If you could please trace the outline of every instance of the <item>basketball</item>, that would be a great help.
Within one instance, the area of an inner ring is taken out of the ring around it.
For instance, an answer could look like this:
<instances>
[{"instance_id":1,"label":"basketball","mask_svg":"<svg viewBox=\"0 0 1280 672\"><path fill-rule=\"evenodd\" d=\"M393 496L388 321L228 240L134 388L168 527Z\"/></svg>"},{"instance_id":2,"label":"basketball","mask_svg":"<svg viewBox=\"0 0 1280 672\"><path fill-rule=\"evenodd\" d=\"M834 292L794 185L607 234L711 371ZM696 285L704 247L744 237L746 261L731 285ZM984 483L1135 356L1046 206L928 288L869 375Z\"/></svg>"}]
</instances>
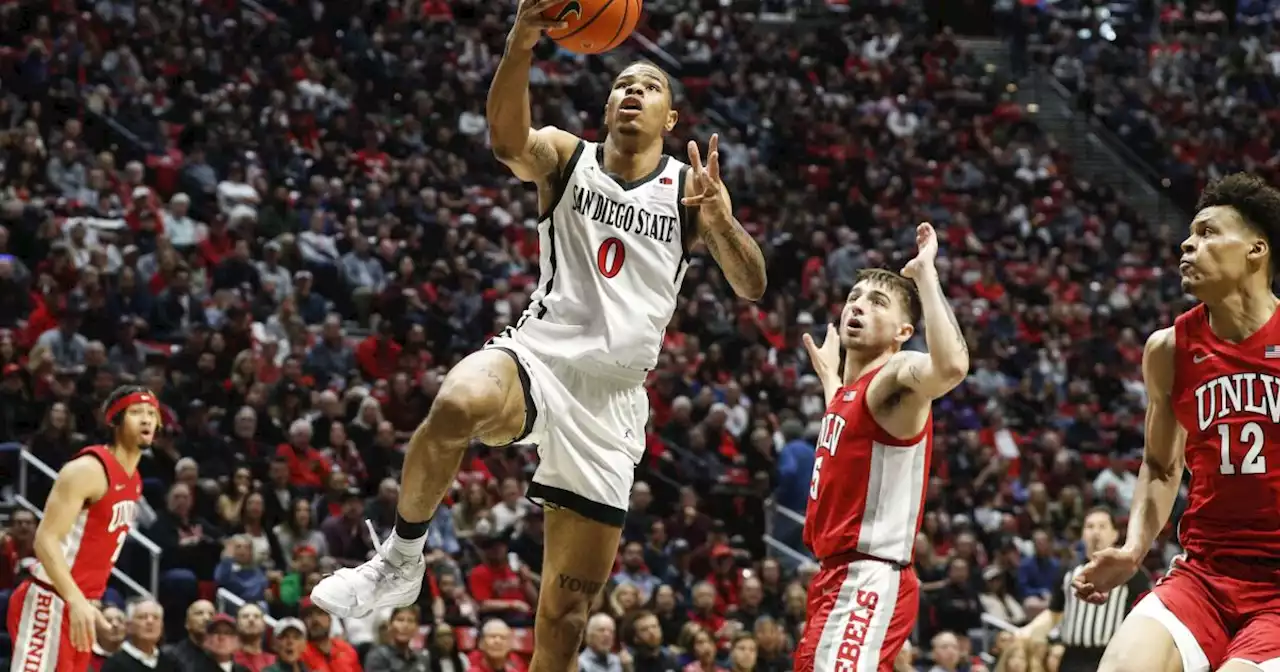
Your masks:
<instances>
[{"instance_id":1,"label":"basketball","mask_svg":"<svg viewBox=\"0 0 1280 672\"><path fill-rule=\"evenodd\" d=\"M543 17L552 20L567 22L565 28L548 30L547 35L563 48L579 54L596 54L606 52L620 45L633 31L640 17L642 6L641 0L567 0L544 12Z\"/></svg>"}]
</instances>

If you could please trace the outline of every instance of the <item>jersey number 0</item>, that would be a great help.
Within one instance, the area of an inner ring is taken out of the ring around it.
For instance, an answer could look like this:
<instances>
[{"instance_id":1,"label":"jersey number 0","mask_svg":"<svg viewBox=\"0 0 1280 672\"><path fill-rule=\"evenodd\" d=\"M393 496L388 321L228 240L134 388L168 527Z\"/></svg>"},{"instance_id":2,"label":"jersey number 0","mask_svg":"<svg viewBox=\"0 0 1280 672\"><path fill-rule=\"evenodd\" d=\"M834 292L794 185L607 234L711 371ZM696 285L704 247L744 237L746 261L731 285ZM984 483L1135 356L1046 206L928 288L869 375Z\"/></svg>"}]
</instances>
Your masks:
<instances>
[{"instance_id":1,"label":"jersey number 0","mask_svg":"<svg viewBox=\"0 0 1280 672\"><path fill-rule=\"evenodd\" d=\"M626 251L623 243L619 238L611 237L602 242L598 250L597 259L598 271L606 278L613 278L621 271L625 258Z\"/></svg>"}]
</instances>

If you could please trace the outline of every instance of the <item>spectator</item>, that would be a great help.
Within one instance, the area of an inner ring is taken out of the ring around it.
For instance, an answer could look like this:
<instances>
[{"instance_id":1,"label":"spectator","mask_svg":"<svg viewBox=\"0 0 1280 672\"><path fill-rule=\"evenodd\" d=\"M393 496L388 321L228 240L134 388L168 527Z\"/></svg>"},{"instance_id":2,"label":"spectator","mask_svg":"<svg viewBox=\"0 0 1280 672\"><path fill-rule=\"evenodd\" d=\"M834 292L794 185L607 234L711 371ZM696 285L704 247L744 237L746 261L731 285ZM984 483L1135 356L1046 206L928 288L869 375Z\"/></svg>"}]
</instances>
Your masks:
<instances>
[{"instance_id":1,"label":"spectator","mask_svg":"<svg viewBox=\"0 0 1280 672\"><path fill-rule=\"evenodd\" d=\"M332 469L330 461L311 446L313 431L310 423L300 419L293 422L289 427L289 443L280 445L276 454L288 463L290 485L299 488L319 488L324 483L323 479ZM285 394L290 390L284 389Z\"/></svg>"},{"instance_id":2,"label":"spectator","mask_svg":"<svg viewBox=\"0 0 1280 672\"><path fill-rule=\"evenodd\" d=\"M943 631L934 636L931 643L931 658L934 664L929 668L929 672L959 672L965 668L959 641L956 635L950 631Z\"/></svg>"},{"instance_id":3,"label":"spectator","mask_svg":"<svg viewBox=\"0 0 1280 672\"><path fill-rule=\"evenodd\" d=\"M749 632L741 632L734 636L730 647L729 664L729 672L756 672L758 660L758 645L754 635Z\"/></svg>"},{"instance_id":4,"label":"spectator","mask_svg":"<svg viewBox=\"0 0 1280 672\"><path fill-rule=\"evenodd\" d=\"M687 642L682 642L684 649L690 653L691 661L683 667L683 672L728 672L716 661L717 649L716 638L706 629L702 627L695 627L688 631Z\"/></svg>"},{"instance_id":5,"label":"spectator","mask_svg":"<svg viewBox=\"0 0 1280 672\"><path fill-rule=\"evenodd\" d=\"M510 477L503 480L500 488L501 494L500 500L490 508L496 531L500 534L510 534L515 530L517 525L524 517L533 505L524 496L523 488L519 479Z\"/></svg>"},{"instance_id":6,"label":"spectator","mask_svg":"<svg viewBox=\"0 0 1280 672\"><path fill-rule=\"evenodd\" d=\"M239 650L240 640L237 632L235 619L224 614L217 614L209 621L203 642L205 657L198 660L192 672L214 672L218 670L228 670L232 672L247 672L247 668L233 661Z\"/></svg>"},{"instance_id":7,"label":"spectator","mask_svg":"<svg viewBox=\"0 0 1280 672\"><path fill-rule=\"evenodd\" d=\"M1053 554L1052 541L1047 531L1040 529L1032 533L1033 555L1023 559L1018 569L1019 590L1028 604L1028 610L1038 612L1043 607L1052 591L1055 577L1060 573L1060 562Z\"/></svg>"},{"instance_id":8,"label":"spectator","mask_svg":"<svg viewBox=\"0 0 1280 672\"><path fill-rule=\"evenodd\" d=\"M383 642L372 648L365 659L364 669L368 672L412 672L428 668L425 653L410 648L411 641L418 634L419 622L417 606L395 608L386 624L386 634Z\"/></svg>"},{"instance_id":9,"label":"spectator","mask_svg":"<svg viewBox=\"0 0 1280 672\"><path fill-rule=\"evenodd\" d=\"M16 587L21 564L25 559L35 558L34 538L37 521L35 515L29 511L18 509L11 516L7 530L0 534L0 590L11 590Z\"/></svg>"},{"instance_id":10,"label":"spectator","mask_svg":"<svg viewBox=\"0 0 1280 672\"><path fill-rule=\"evenodd\" d=\"M512 633L510 627L500 619L491 619L486 621L481 629L480 641L476 650L472 652L469 658L470 669L476 672L526 672L527 667L521 659L514 655L512 648Z\"/></svg>"},{"instance_id":11,"label":"spectator","mask_svg":"<svg viewBox=\"0 0 1280 672\"><path fill-rule=\"evenodd\" d=\"M662 582L659 578L650 573L645 564L644 545L634 540L625 544L622 551L622 568L611 577L613 582L620 585L624 584L633 586L638 589L640 602L645 602L649 601L653 593Z\"/></svg>"},{"instance_id":12,"label":"spectator","mask_svg":"<svg viewBox=\"0 0 1280 672\"><path fill-rule=\"evenodd\" d=\"M215 615L214 605L206 600L197 600L190 605L186 611L185 629L187 636L176 643L168 645L165 649L165 653L176 661L178 668L184 670L198 670L206 658L203 645L208 627Z\"/></svg>"},{"instance_id":13,"label":"spectator","mask_svg":"<svg viewBox=\"0 0 1280 672\"><path fill-rule=\"evenodd\" d=\"M358 655L352 645L339 638L332 636L332 623L330 615L312 603L308 597L301 601L300 610L301 616L306 625L308 644L299 661L311 672L362 672L362 666Z\"/></svg>"},{"instance_id":14,"label":"spectator","mask_svg":"<svg viewBox=\"0 0 1280 672\"><path fill-rule=\"evenodd\" d=\"M180 669L178 661L172 654L161 649L164 619L163 608L154 600L142 599L129 604L127 615L127 634L119 650L104 661L101 668L102 672L145 672L150 669L156 672L176 672Z\"/></svg>"},{"instance_id":15,"label":"spectator","mask_svg":"<svg viewBox=\"0 0 1280 672\"><path fill-rule=\"evenodd\" d=\"M490 619L499 618L510 624L529 624L533 611L531 606L535 593L532 586L511 563L508 557L508 546L505 538L497 535L476 536L474 540L482 555L482 562L473 568L468 577L471 595L476 599L480 617Z\"/></svg>"},{"instance_id":16,"label":"spectator","mask_svg":"<svg viewBox=\"0 0 1280 672\"><path fill-rule=\"evenodd\" d=\"M190 485L176 482L170 489L167 499L168 509L160 514L159 520L148 530L162 550L162 565L168 569L179 569L191 572L197 577L211 580L217 563L220 532L215 525L194 514Z\"/></svg>"},{"instance_id":17,"label":"spectator","mask_svg":"<svg viewBox=\"0 0 1280 672\"><path fill-rule=\"evenodd\" d=\"M432 628L427 639L427 644L424 651L428 667L434 672L465 672L468 668L469 663L467 659L459 650L453 627L446 623L439 623Z\"/></svg>"},{"instance_id":18,"label":"spectator","mask_svg":"<svg viewBox=\"0 0 1280 672\"><path fill-rule=\"evenodd\" d=\"M275 663L277 655L263 650L265 629L266 626L262 609L256 604L249 603L240 607L236 614L236 623L240 644L234 659L237 664L242 666L250 672L261 672Z\"/></svg>"},{"instance_id":19,"label":"spectator","mask_svg":"<svg viewBox=\"0 0 1280 672\"><path fill-rule=\"evenodd\" d=\"M938 629L946 631L964 632L981 627L982 607L978 592L971 579L970 563L960 558L954 558L948 565L946 583L931 595L934 613L932 621Z\"/></svg>"},{"instance_id":20,"label":"spectator","mask_svg":"<svg viewBox=\"0 0 1280 672\"><path fill-rule=\"evenodd\" d=\"M780 623L770 616L762 616L754 621L754 634L757 647L756 663L754 669L758 672L790 672L792 665L792 660L788 650L785 630ZM909 641L906 648L910 649Z\"/></svg>"},{"instance_id":21,"label":"spectator","mask_svg":"<svg viewBox=\"0 0 1280 672\"><path fill-rule=\"evenodd\" d=\"M219 588L224 588L244 601L254 603L264 603L268 584L265 571L256 563L251 540L246 535L236 535L229 539L214 573L214 579Z\"/></svg>"},{"instance_id":22,"label":"spectator","mask_svg":"<svg viewBox=\"0 0 1280 672\"><path fill-rule=\"evenodd\" d=\"M126 636L126 616L122 610L114 606L105 606L102 610L104 621L97 624L90 668L94 672L99 672L107 659L116 653L120 651Z\"/></svg>"},{"instance_id":23,"label":"spectator","mask_svg":"<svg viewBox=\"0 0 1280 672\"><path fill-rule=\"evenodd\" d=\"M606 614L596 613L588 622L585 637L586 648L580 654L578 660L579 669L583 672L622 672L623 668L621 660L618 654L613 653L615 642L615 624L612 618Z\"/></svg>"},{"instance_id":24,"label":"spectator","mask_svg":"<svg viewBox=\"0 0 1280 672\"><path fill-rule=\"evenodd\" d=\"M296 557L299 548L304 548L318 555L330 555L326 535L313 526L312 507L309 501L299 497L291 502L288 517L272 529L279 541L282 553Z\"/></svg>"},{"instance_id":25,"label":"spectator","mask_svg":"<svg viewBox=\"0 0 1280 672\"><path fill-rule=\"evenodd\" d=\"M631 636L629 652L633 662L634 672L672 672L677 669L677 661L664 644L663 635L664 631L657 617L650 612L641 611L634 613L631 623Z\"/></svg>"},{"instance_id":26,"label":"spectator","mask_svg":"<svg viewBox=\"0 0 1280 672\"><path fill-rule=\"evenodd\" d=\"M305 672L309 669L301 660L306 650L307 644L306 625L297 618L285 618L278 621L273 632L273 637L276 659L274 663L266 668L263 672Z\"/></svg>"},{"instance_id":27,"label":"spectator","mask_svg":"<svg viewBox=\"0 0 1280 672\"><path fill-rule=\"evenodd\" d=\"M367 524L364 517L365 509L363 494L358 488L349 488L342 500L342 510L340 516L330 516L321 526L329 553L340 563L346 566L359 566L375 549L378 543L371 525Z\"/></svg>"}]
</instances>

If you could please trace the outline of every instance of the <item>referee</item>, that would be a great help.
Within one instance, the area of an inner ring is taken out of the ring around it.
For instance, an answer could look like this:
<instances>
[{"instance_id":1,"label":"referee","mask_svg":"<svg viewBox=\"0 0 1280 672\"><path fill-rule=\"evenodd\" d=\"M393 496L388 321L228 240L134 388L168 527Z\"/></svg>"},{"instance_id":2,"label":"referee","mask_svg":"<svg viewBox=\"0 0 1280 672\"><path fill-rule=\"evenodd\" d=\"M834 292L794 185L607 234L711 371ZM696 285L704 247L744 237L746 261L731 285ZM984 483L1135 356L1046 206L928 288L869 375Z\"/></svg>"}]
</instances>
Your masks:
<instances>
[{"instance_id":1,"label":"referee","mask_svg":"<svg viewBox=\"0 0 1280 672\"><path fill-rule=\"evenodd\" d=\"M1125 584L1111 591L1107 601L1099 606L1076 599L1071 583L1083 565L1066 568L1054 585L1049 607L1021 630L1020 634L1034 641L1047 642L1051 631L1058 628L1058 640L1066 648L1060 672L1095 672L1108 643L1140 596L1150 590L1151 582L1145 571L1140 570ZM1115 545L1119 535L1114 516L1106 508L1094 508L1086 514L1082 535L1086 549L1086 557L1091 557L1098 551Z\"/></svg>"}]
</instances>

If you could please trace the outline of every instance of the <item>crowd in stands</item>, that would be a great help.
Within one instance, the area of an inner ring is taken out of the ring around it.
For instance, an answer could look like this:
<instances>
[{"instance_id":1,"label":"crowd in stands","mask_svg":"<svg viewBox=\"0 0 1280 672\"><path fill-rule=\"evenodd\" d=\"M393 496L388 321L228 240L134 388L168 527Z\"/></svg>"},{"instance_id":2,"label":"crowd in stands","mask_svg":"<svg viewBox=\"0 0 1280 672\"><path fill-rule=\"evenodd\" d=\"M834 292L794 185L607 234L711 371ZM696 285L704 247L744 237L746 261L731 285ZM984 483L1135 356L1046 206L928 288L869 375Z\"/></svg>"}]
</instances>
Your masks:
<instances>
[{"instance_id":1,"label":"crowd in stands","mask_svg":"<svg viewBox=\"0 0 1280 672\"><path fill-rule=\"evenodd\" d=\"M1280 42L1273 27L1280 14L1280 4L1272 0L1240 0L1234 17L1223 11L1223 5L1209 2L1167 2L1114 26L1113 39L1105 39L1099 26L1113 20L1111 14L1095 11L1108 3L1072 0L1032 13L1038 28L1036 52L1059 80L1076 95L1080 109L1095 116L1146 164L1184 208L1191 208L1200 189L1209 180L1240 171L1258 173L1273 181L1280 176L1280 144L1273 129L1280 116Z\"/></svg>"},{"instance_id":2,"label":"crowd in stands","mask_svg":"<svg viewBox=\"0 0 1280 672\"><path fill-rule=\"evenodd\" d=\"M531 647L529 624L541 567L542 515L521 496L535 459L531 447L475 449L430 531L430 581L416 607L359 619L333 619L309 603L308 591L326 571L363 562L394 520L403 443L425 414L451 364L518 317L537 278L536 194L516 183L489 154L482 98L503 46L509 13L481 0L319 3L144 0L0 2L0 284L0 441L19 442L55 470L87 442L104 440L97 405L117 383L138 381L163 399L165 427L141 464L149 506L142 532L162 548L159 602L136 601L120 586L105 598L111 627L98 634L102 669L146 667L164 642L163 665L202 670L233 659L247 669L398 670L522 669ZM593 137L612 74L631 56L656 57L678 82L681 124L667 149L679 158L684 139L720 131L723 168L742 221L768 255L770 292L757 306L736 301L706 255L698 250L649 389L653 416L615 574L587 629L583 670L788 670L811 574L793 520L771 504L803 514L822 399L798 336L824 333L860 267L900 268L914 252L914 223L933 221L943 240L940 272L974 354L970 379L935 407L937 450L915 565L925 587L919 628L900 664L930 671L1056 670L1054 651L982 630L984 612L1018 626L1043 609L1057 570L1079 558L1080 521L1091 506L1127 513L1141 441L1142 339L1181 308L1168 232L1139 219L1112 190L1072 178L1071 163L1003 94L1005 82L959 48L950 30L933 31L912 2L860 3L815 25L759 24L713 2L655 1L631 49L588 60L541 46L533 75L534 120ZM36 517L18 509L0 541L0 607L30 561ZM146 586L149 556L132 543L120 563ZM0 451L0 485L17 483L19 458ZM48 480L29 472L24 493L40 503ZM1163 539L1150 562L1157 569L1177 550ZM792 552L765 549L764 528Z\"/></svg>"}]
</instances>

